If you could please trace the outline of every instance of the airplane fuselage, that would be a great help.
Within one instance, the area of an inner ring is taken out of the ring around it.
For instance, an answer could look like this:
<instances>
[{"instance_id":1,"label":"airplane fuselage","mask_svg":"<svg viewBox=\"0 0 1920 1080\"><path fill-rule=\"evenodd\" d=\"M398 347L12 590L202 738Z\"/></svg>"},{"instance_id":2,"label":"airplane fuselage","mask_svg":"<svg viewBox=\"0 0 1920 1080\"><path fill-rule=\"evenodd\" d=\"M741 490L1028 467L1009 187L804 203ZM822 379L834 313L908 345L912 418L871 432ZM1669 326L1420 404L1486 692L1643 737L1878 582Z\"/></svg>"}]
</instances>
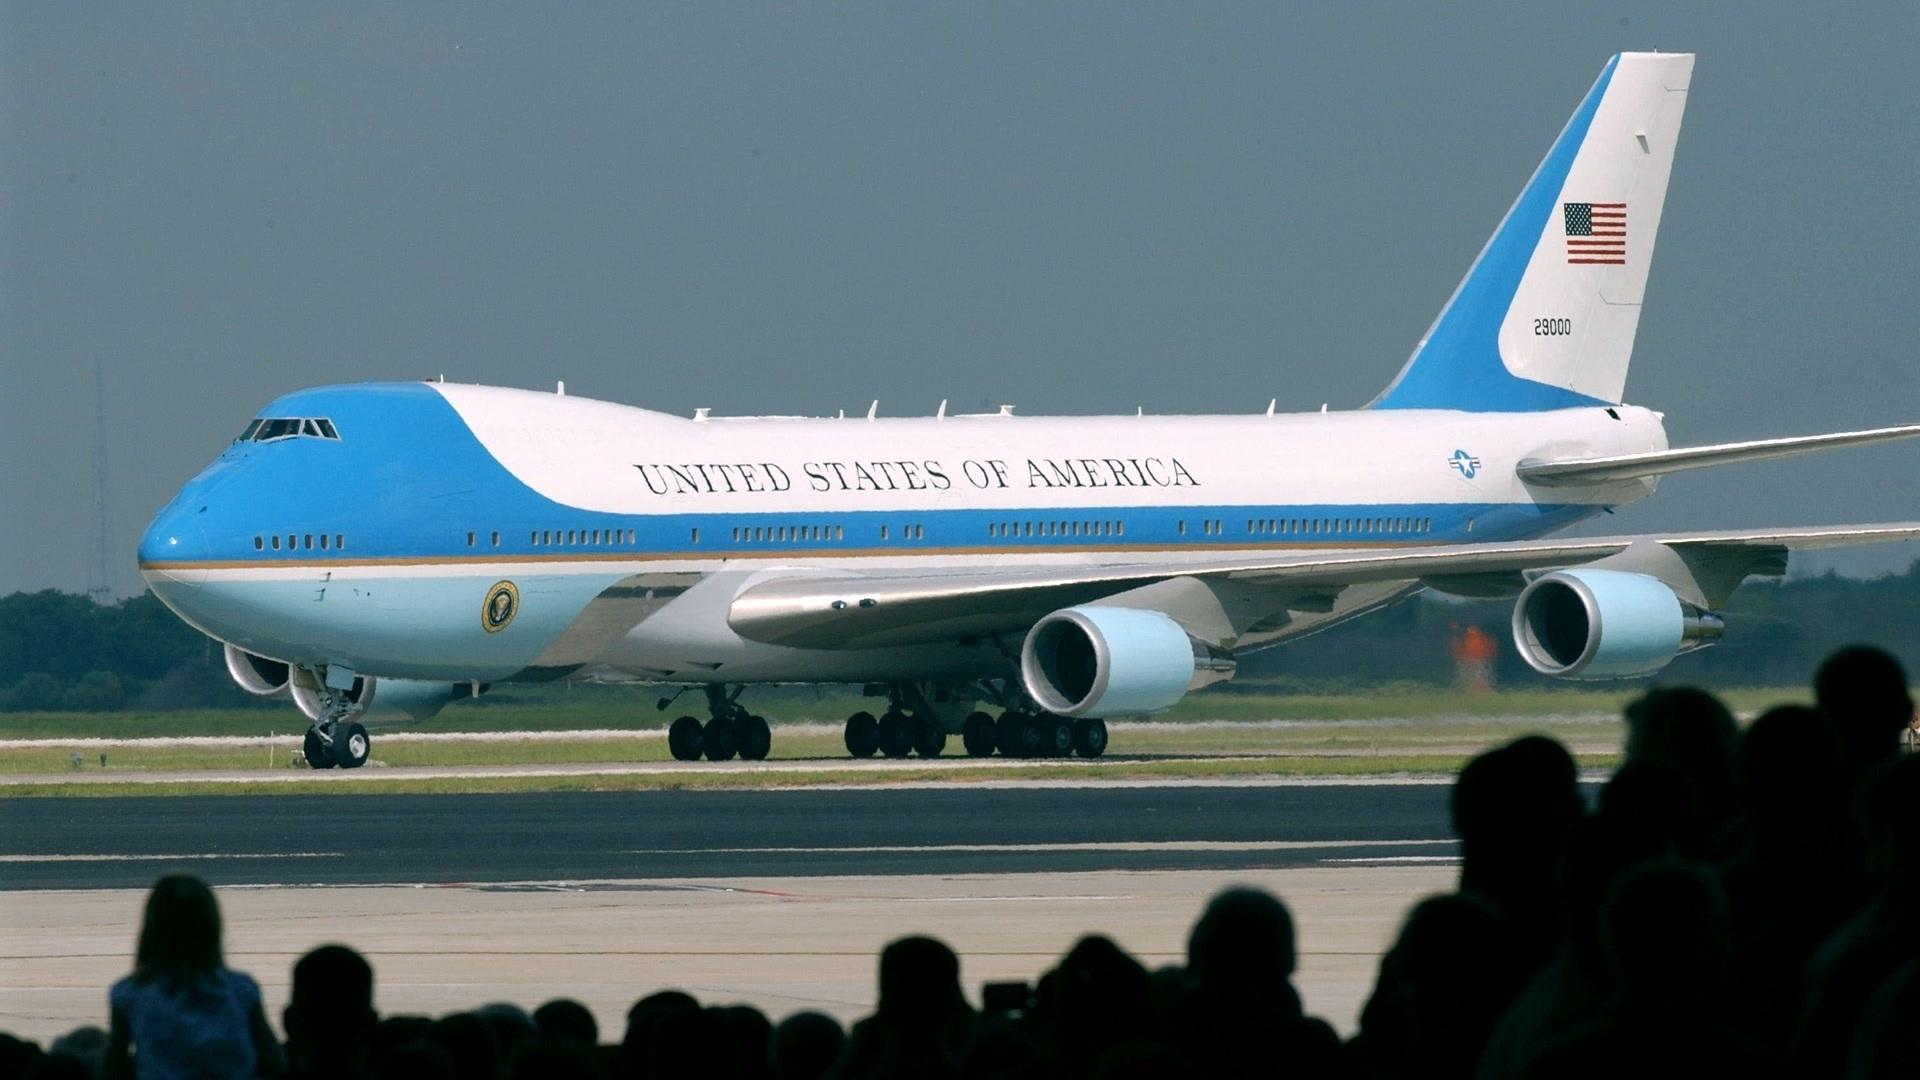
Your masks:
<instances>
[{"instance_id":1,"label":"airplane fuselage","mask_svg":"<svg viewBox=\"0 0 1920 1080\"><path fill-rule=\"evenodd\" d=\"M957 572L1207 558L1284 549L1354 549L1537 538L1652 491L1651 480L1569 489L1534 488L1514 476L1520 460L1660 450L1667 442L1658 413L1624 405L1517 414L1414 410L1202 416L691 419L560 394L447 384L367 384L296 392L265 408L262 418L327 422L269 428L233 445L158 515L141 545L141 566L157 595L202 631L262 656L400 678L482 682L577 677L679 682L847 681L976 677L1004 671L1005 651L974 641L846 650L789 648L744 639L727 627L727 606L744 587L790 572ZM1335 607L1245 635L1241 650L1302 634L1407 593L1411 581L1347 589Z\"/></svg>"}]
</instances>

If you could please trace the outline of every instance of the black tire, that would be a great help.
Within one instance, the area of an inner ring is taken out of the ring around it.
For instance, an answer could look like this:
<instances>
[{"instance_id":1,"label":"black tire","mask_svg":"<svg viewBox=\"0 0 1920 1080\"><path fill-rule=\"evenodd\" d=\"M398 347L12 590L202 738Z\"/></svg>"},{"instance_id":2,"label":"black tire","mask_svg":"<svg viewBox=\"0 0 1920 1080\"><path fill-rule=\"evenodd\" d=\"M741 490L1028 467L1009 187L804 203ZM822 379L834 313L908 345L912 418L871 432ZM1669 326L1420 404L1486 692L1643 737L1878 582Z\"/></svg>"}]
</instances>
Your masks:
<instances>
[{"instance_id":1,"label":"black tire","mask_svg":"<svg viewBox=\"0 0 1920 1080\"><path fill-rule=\"evenodd\" d=\"M996 730L993 718L985 712L974 712L967 717L963 726L963 744L970 757L984 757L993 755L997 742Z\"/></svg>"},{"instance_id":2,"label":"black tire","mask_svg":"<svg viewBox=\"0 0 1920 1080\"><path fill-rule=\"evenodd\" d=\"M335 764L325 743L321 740L318 732L310 727L303 742L303 755L310 769L334 769Z\"/></svg>"},{"instance_id":3,"label":"black tire","mask_svg":"<svg viewBox=\"0 0 1920 1080\"><path fill-rule=\"evenodd\" d=\"M702 738L703 753L710 762L721 762L731 760L738 752L741 742L739 724L728 718L715 717L703 727Z\"/></svg>"},{"instance_id":4,"label":"black tire","mask_svg":"<svg viewBox=\"0 0 1920 1080\"><path fill-rule=\"evenodd\" d=\"M671 756L678 761L697 761L701 758L703 747L703 731L701 723L694 716L681 716L672 722L668 730L667 739Z\"/></svg>"},{"instance_id":5,"label":"black tire","mask_svg":"<svg viewBox=\"0 0 1920 1080\"><path fill-rule=\"evenodd\" d=\"M938 758L944 751L949 734L933 718L921 718L916 720L912 719L908 721L914 736L914 751L923 758Z\"/></svg>"},{"instance_id":6,"label":"black tire","mask_svg":"<svg viewBox=\"0 0 1920 1080\"><path fill-rule=\"evenodd\" d=\"M1074 723L1072 735L1073 749L1078 756L1089 759L1100 757L1107 749L1109 739L1107 727L1103 720L1098 718L1081 718Z\"/></svg>"},{"instance_id":7,"label":"black tire","mask_svg":"<svg viewBox=\"0 0 1920 1080\"><path fill-rule=\"evenodd\" d=\"M871 758L879 747L879 723L871 713L862 711L854 714L847 720L844 733L844 742L850 755L856 758Z\"/></svg>"},{"instance_id":8,"label":"black tire","mask_svg":"<svg viewBox=\"0 0 1920 1080\"><path fill-rule=\"evenodd\" d=\"M359 722L336 726L331 752L335 763L342 768L349 769L361 767L370 757L371 741L365 728Z\"/></svg>"},{"instance_id":9,"label":"black tire","mask_svg":"<svg viewBox=\"0 0 1920 1080\"><path fill-rule=\"evenodd\" d=\"M741 733L740 756L743 760L758 761L766 759L770 752L772 735L768 721L763 717L755 715L746 718L743 724Z\"/></svg>"},{"instance_id":10,"label":"black tire","mask_svg":"<svg viewBox=\"0 0 1920 1080\"><path fill-rule=\"evenodd\" d=\"M1074 749L1074 722L1069 718L1050 715L1040 717L1034 726L1036 730L1036 756L1051 757L1071 756Z\"/></svg>"},{"instance_id":11,"label":"black tire","mask_svg":"<svg viewBox=\"0 0 1920 1080\"><path fill-rule=\"evenodd\" d=\"M912 752L914 745L914 721L904 713L889 709L879 720L879 746L881 753L890 758L903 758Z\"/></svg>"},{"instance_id":12,"label":"black tire","mask_svg":"<svg viewBox=\"0 0 1920 1080\"><path fill-rule=\"evenodd\" d=\"M996 746L1002 756L1013 758L1028 756L1027 736L1031 726L1031 719L1021 712L1010 710L1002 714L996 724Z\"/></svg>"}]
</instances>

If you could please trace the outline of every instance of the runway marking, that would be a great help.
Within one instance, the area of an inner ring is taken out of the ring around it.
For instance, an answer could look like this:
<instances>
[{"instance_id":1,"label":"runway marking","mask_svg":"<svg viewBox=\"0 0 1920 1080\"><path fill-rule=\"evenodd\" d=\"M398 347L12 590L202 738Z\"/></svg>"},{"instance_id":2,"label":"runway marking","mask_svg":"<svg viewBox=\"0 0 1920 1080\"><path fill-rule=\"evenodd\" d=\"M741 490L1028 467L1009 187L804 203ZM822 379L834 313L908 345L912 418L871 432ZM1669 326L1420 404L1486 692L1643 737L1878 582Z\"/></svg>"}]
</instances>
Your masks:
<instances>
[{"instance_id":1,"label":"runway marking","mask_svg":"<svg viewBox=\"0 0 1920 1080\"><path fill-rule=\"evenodd\" d=\"M640 855L731 854L850 854L873 853L893 854L1113 852L1210 852L1281 851L1446 845L1456 844L1454 839L1401 840L1232 841L1133 841L1015 844L892 845L626 849L619 854ZM1407 859L1434 858L1426 856L1403 856Z\"/></svg>"},{"instance_id":2,"label":"runway marking","mask_svg":"<svg viewBox=\"0 0 1920 1080\"><path fill-rule=\"evenodd\" d=\"M107 854L0 854L0 863L74 863L128 861L189 861L333 858L346 857L344 852L292 852L288 853L143 853Z\"/></svg>"},{"instance_id":3,"label":"runway marking","mask_svg":"<svg viewBox=\"0 0 1920 1080\"><path fill-rule=\"evenodd\" d=\"M1395 856L1328 858L1319 861L1326 864L1345 864L1358 865L1381 864L1435 864L1456 863L1463 861L1457 856L1414 856Z\"/></svg>"}]
</instances>

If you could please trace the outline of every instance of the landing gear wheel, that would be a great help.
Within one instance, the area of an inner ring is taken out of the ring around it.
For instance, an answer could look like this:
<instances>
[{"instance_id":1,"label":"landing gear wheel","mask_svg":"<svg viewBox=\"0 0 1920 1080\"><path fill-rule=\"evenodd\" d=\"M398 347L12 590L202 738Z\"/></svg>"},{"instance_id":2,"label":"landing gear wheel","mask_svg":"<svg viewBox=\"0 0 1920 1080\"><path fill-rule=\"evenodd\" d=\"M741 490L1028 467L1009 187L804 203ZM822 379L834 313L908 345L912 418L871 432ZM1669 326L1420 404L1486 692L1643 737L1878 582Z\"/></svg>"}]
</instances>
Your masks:
<instances>
[{"instance_id":1,"label":"landing gear wheel","mask_svg":"<svg viewBox=\"0 0 1920 1080\"><path fill-rule=\"evenodd\" d=\"M984 757L992 755L996 746L996 731L993 718L984 712L974 712L966 718L963 728L963 744L970 757Z\"/></svg>"},{"instance_id":2,"label":"landing gear wheel","mask_svg":"<svg viewBox=\"0 0 1920 1080\"><path fill-rule=\"evenodd\" d=\"M904 713L890 708L879 720L879 748L884 755L890 758L904 758L914 749L914 729L912 720Z\"/></svg>"},{"instance_id":3,"label":"landing gear wheel","mask_svg":"<svg viewBox=\"0 0 1920 1080\"><path fill-rule=\"evenodd\" d=\"M1024 714L1013 710L1003 713L996 723L996 747L1002 756L1013 758L1026 756L1026 731L1029 726L1028 719Z\"/></svg>"},{"instance_id":4,"label":"landing gear wheel","mask_svg":"<svg viewBox=\"0 0 1920 1080\"><path fill-rule=\"evenodd\" d=\"M680 761L696 761L701 757L703 746L703 732L701 723L693 716L682 716L673 721L668 730L667 739L670 752L673 758Z\"/></svg>"},{"instance_id":5,"label":"landing gear wheel","mask_svg":"<svg viewBox=\"0 0 1920 1080\"><path fill-rule=\"evenodd\" d=\"M852 715L845 724L844 742L850 755L856 758L871 758L879 747L879 723L872 714L862 711Z\"/></svg>"},{"instance_id":6,"label":"landing gear wheel","mask_svg":"<svg viewBox=\"0 0 1920 1080\"><path fill-rule=\"evenodd\" d=\"M923 758L932 758L940 756L946 745L948 734L932 717L917 720L908 719L908 723L912 726L914 750Z\"/></svg>"},{"instance_id":7,"label":"landing gear wheel","mask_svg":"<svg viewBox=\"0 0 1920 1080\"><path fill-rule=\"evenodd\" d=\"M1039 718L1035 726L1037 737L1037 756L1059 757L1072 755L1074 747L1074 722L1068 718L1051 715L1046 715Z\"/></svg>"},{"instance_id":8,"label":"landing gear wheel","mask_svg":"<svg viewBox=\"0 0 1920 1080\"><path fill-rule=\"evenodd\" d=\"M1073 723L1072 734L1073 751L1080 757L1090 759L1100 757L1105 751L1108 744L1108 730L1103 720L1096 718L1082 718Z\"/></svg>"},{"instance_id":9,"label":"landing gear wheel","mask_svg":"<svg viewBox=\"0 0 1920 1080\"><path fill-rule=\"evenodd\" d=\"M722 762L732 759L740 747L741 739L736 723L728 718L715 717L704 726L702 737L703 751L709 761Z\"/></svg>"},{"instance_id":10,"label":"landing gear wheel","mask_svg":"<svg viewBox=\"0 0 1920 1080\"><path fill-rule=\"evenodd\" d=\"M763 717L755 715L746 717L741 725L739 754L743 760L754 761L764 760L770 752L772 735L768 721Z\"/></svg>"},{"instance_id":11,"label":"landing gear wheel","mask_svg":"<svg viewBox=\"0 0 1920 1080\"><path fill-rule=\"evenodd\" d=\"M321 739L318 731L310 728L306 734L303 744L303 755L310 769L329 769L336 766L326 745Z\"/></svg>"},{"instance_id":12,"label":"landing gear wheel","mask_svg":"<svg viewBox=\"0 0 1920 1080\"><path fill-rule=\"evenodd\" d=\"M351 723L343 726L336 725L331 754L336 764L342 768L357 768L365 764L370 755L370 739L364 727L358 723Z\"/></svg>"}]
</instances>

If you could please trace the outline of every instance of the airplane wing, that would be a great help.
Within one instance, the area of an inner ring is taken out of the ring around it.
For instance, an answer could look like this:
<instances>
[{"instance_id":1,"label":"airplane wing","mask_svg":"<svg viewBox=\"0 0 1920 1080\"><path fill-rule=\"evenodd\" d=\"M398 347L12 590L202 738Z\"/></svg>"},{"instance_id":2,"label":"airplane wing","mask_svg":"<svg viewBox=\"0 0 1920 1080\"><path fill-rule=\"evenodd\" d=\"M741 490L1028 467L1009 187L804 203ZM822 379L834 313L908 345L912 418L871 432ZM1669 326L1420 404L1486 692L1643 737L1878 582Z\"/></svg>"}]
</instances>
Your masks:
<instances>
[{"instance_id":1,"label":"airplane wing","mask_svg":"<svg viewBox=\"0 0 1920 1080\"><path fill-rule=\"evenodd\" d=\"M1920 423L1876 429L1749 441L1621 455L1542 460L1522 460L1515 471L1524 482L1546 486L1592 485L1641 478L1731 463L1765 460L1869 443L1920 436Z\"/></svg>"},{"instance_id":2,"label":"airplane wing","mask_svg":"<svg viewBox=\"0 0 1920 1080\"><path fill-rule=\"evenodd\" d=\"M1737 579L1751 573L1778 574L1784 570L1786 552L1920 538L1920 522L1806 528L1639 535L1385 549L1326 549L1222 558L1204 553L1161 561L1050 568L1002 573L808 574L775 578L745 589L731 604L728 623L741 637L773 644L827 649L906 644L1022 631L1051 611L1171 579L1228 580L1272 588L1283 607L1292 599L1310 611L1315 600L1347 586L1388 581L1476 578L1579 565L1619 554L1636 545L1661 545L1685 556L1717 558L1734 566Z\"/></svg>"}]
</instances>

